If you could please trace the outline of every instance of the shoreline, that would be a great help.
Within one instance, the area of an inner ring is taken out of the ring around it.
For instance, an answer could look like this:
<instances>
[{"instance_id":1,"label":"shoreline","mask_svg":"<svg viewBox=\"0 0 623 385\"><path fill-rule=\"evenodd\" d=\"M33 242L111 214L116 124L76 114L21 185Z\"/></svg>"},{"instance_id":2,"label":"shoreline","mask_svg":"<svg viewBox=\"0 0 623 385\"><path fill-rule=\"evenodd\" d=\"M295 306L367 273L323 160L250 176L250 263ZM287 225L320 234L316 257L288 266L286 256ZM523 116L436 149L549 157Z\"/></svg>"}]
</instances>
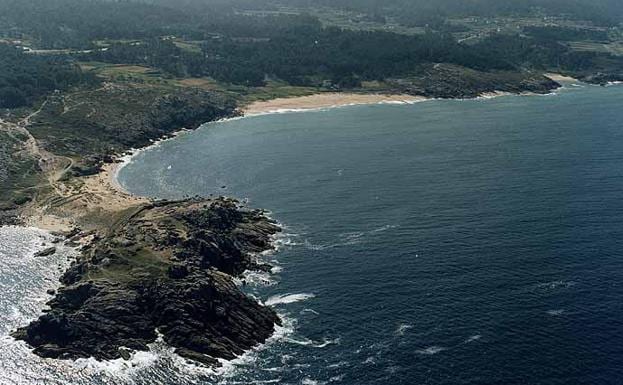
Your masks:
<instances>
[{"instance_id":1,"label":"shoreline","mask_svg":"<svg viewBox=\"0 0 623 385\"><path fill-rule=\"evenodd\" d=\"M132 198L149 199L151 198L138 196L126 190L118 181L119 172L131 162L133 158L142 152L147 151L181 135L198 130L206 125L226 122L241 119L268 115L320 111L354 106L377 105L412 105L418 103L443 99L406 94L378 93L363 94L359 93L321 92L312 95L278 98L261 101L256 101L238 108L240 115L228 117L212 121L205 122L194 130L183 128L166 137L160 138L149 145L141 148L132 149L122 155L114 156L114 163L104 165L100 174L107 178L106 182L114 191ZM457 98L447 100L487 100L507 96L535 96L541 94L531 93L514 93L502 91L485 92L474 98L461 99ZM544 76L556 81L571 82L580 82L579 80L558 74L549 73Z\"/></svg>"},{"instance_id":2,"label":"shoreline","mask_svg":"<svg viewBox=\"0 0 623 385\"><path fill-rule=\"evenodd\" d=\"M342 107L362 105L385 104L411 104L431 100L435 100L433 98L403 94L369 94L329 92L325 93L318 93L310 95L288 98L279 98L263 101L255 101L240 108L245 117L292 112L299 112Z\"/></svg>"},{"instance_id":3,"label":"shoreline","mask_svg":"<svg viewBox=\"0 0 623 385\"><path fill-rule=\"evenodd\" d=\"M256 101L240 107L243 116L220 120L221 121L249 117L298 112L306 112L354 106L373 105L411 105L422 102L438 100L468 100L491 99L506 96L523 96L542 95L538 93L526 92L515 93L504 91L484 92L473 98L438 98L406 94L370 94L348 93L320 93L304 96L297 96L289 98L279 98L263 101ZM550 79L563 82L582 82L576 79L552 73ZM552 93L562 87L551 89Z\"/></svg>"},{"instance_id":4,"label":"shoreline","mask_svg":"<svg viewBox=\"0 0 623 385\"><path fill-rule=\"evenodd\" d=\"M155 141L144 147L130 150L122 154L113 157L113 163L103 164L101 170L94 175L72 178L67 182L59 180L50 180L50 184L60 196L61 201L52 205L45 201L36 201L24 214L25 224L45 230L68 233L73 229L79 228L78 240L83 246L96 247L102 243L101 238L108 230L130 221L139 213L145 215L150 212L164 213L161 204L152 198L137 196L125 190L118 180L119 172L132 161L136 155L191 130L179 129L172 134ZM207 124L261 115L314 110L361 105L388 104L406 105L436 99L420 96L401 94L320 93L301 97L274 99L269 101L257 102L239 108L237 112L242 115L206 122L197 128ZM175 210L184 209L184 205L196 206L203 205L202 201L171 202ZM505 92L490 92L481 94L476 99L489 99L513 94ZM267 326L255 341L261 345L269 336ZM201 357L184 349L185 357L201 361ZM98 358L116 357L117 353L113 351L108 351ZM83 258L77 260L84 266L89 266L84 252ZM114 246L119 242L111 238L104 240ZM274 250L276 245L272 242L267 242L269 250ZM269 227L265 235L278 231ZM239 347L245 347L251 341L244 341ZM243 302L234 302L228 306L236 306ZM102 232L95 240L91 235ZM126 217L130 211L136 211L130 217ZM244 301L250 308L256 305ZM65 282L65 290L74 288L66 286L69 282ZM158 249L154 247L152 251L158 255ZM265 226L261 219L259 227ZM129 233L120 233L121 238ZM272 327L280 324L276 321ZM145 219L154 220L151 216ZM117 216L123 222L118 222ZM141 231L128 229L126 231ZM273 317L268 313L267 318Z\"/></svg>"}]
</instances>

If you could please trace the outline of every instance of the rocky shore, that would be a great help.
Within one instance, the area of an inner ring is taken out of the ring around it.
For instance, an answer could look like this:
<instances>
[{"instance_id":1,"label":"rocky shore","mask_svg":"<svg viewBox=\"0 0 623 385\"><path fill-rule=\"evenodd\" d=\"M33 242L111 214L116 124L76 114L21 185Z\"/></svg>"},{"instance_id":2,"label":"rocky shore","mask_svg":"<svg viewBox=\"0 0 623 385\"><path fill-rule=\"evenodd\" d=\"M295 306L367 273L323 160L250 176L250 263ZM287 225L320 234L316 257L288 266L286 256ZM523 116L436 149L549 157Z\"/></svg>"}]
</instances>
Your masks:
<instances>
[{"instance_id":1,"label":"rocky shore","mask_svg":"<svg viewBox=\"0 0 623 385\"><path fill-rule=\"evenodd\" d=\"M28 153L40 169L37 187L24 205L9 216L17 222L49 230L65 231L68 243L82 247L81 255L62 277L63 287L57 291L40 318L14 332L13 336L28 343L42 357L69 359L93 357L101 360L128 358L133 350L144 350L160 336L182 356L209 365L218 365L218 359L231 359L269 338L280 321L275 312L245 295L233 282L246 270L270 269L254 256L272 248L271 240L280 228L260 211L243 208L236 200L224 198L212 199L196 198L180 201L154 201L120 192L112 182L116 154L146 146L155 140L172 134L181 127L195 128L204 122L239 114L231 100L209 92L156 90L137 86L108 85L103 88L80 94L51 98L20 124L30 137ZM493 91L545 93L561 85L543 76L508 78L507 74L490 74L489 82L483 83L479 72L465 78L463 72L448 66L427 67L428 75L391 83L387 89L374 94L327 94L264 103L259 110L274 108L274 103L305 104L304 108L315 104L355 103L416 101L431 97L474 97ZM431 81L431 73L439 76Z\"/></svg>"},{"instance_id":2,"label":"rocky shore","mask_svg":"<svg viewBox=\"0 0 623 385\"><path fill-rule=\"evenodd\" d=\"M182 356L209 365L217 365L219 358L230 359L263 342L272 335L280 320L275 312L245 295L232 280L248 269L270 269L255 256L273 247L271 240L281 229L260 211L244 208L235 200L226 198L210 199L195 198L177 202L156 202L139 205L111 226L104 235L90 234L92 240L84 247L79 258L62 277L63 286L49 303L49 307L39 319L13 333L13 337L25 341L34 348L34 353L43 357L66 359L93 357L102 360L128 358L131 350L145 350L159 335ZM68 236L83 237L90 235L75 231Z\"/></svg>"}]
</instances>

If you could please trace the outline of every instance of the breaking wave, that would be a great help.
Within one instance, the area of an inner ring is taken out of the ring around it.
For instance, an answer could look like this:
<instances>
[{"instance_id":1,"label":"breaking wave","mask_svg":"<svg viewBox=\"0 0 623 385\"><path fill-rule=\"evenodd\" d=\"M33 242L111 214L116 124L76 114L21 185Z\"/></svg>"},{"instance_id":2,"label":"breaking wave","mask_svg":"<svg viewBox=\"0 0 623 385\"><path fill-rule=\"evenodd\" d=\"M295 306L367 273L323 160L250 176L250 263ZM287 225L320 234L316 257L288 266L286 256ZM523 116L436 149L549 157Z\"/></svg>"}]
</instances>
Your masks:
<instances>
[{"instance_id":1,"label":"breaking wave","mask_svg":"<svg viewBox=\"0 0 623 385\"><path fill-rule=\"evenodd\" d=\"M445 350L447 350L447 348L436 346L433 346L422 349L416 350L416 353L426 355L434 355L441 352Z\"/></svg>"},{"instance_id":2,"label":"breaking wave","mask_svg":"<svg viewBox=\"0 0 623 385\"><path fill-rule=\"evenodd\" d=\"M302 294L291 294L277 295L270 297L265 301L265 305L272 306L287 304L303 301L314 297L316 296L313 294L300 293Z\"/></svg>"},{"instance_id":3,"label":"breaking wave","mask_svg":"<svg viewBox=\"0 0 623 385\"><path fill-rule=\"evenodd\" d=\"M322 244L315 244L306 239L303 243L307 249L317 251L359 244L365 242L370 237L383 232L400 227L397 225L385 225L380 227L365 231L360 231L344 232L338 235L338 239L334 243Z\"/></svg>"}]
</instances>

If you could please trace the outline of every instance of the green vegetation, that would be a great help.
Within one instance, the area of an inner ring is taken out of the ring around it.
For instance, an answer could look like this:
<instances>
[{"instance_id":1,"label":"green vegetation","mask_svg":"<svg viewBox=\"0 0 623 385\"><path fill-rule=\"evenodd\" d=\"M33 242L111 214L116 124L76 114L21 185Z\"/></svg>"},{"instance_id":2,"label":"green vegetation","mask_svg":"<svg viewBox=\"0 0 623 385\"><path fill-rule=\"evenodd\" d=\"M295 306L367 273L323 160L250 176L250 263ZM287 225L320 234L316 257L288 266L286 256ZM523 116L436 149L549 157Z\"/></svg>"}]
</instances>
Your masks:
<instances>
[{"instance_id":1,"label":"green vegetation","mask_svg":"<svg viewBox=\"0 0 623 385\"><path fill-rule=\"evenodd\" d=\"M529 26L523 28L524 32L533 37L541 39L561 41L578 41L582 40L605 41L609 40L609 36L606 29L573 28L554 26Z\"/></svg>"},{"instance_id":2,"label":"green vegetation","mask_svg":"<svg viewBox=\"0 0 623 385\"><path fill-rule=\"evenodd\" d=\"M183 127L194 128L203 123L231 114L235 105L228 97L211 92L164 85L118 84L96 89L49 97L46 105L30 124L29 130L50 152L80 160L74 171L79 174L91 174L98 170L97 165L111 154L118 154L133 148L144 147L151 141L171 133Z\"/></svg>"},{"instance_id":3,"label":"green vegetation","mask_svg":"<svg viewBox=\"0 0 623 385\"><path fill-rule=\"evenodd\" d=\"M12 209L28 202L33 198L34 192L34 188L41 180L40 170L35 159L26 151L24 147L26 139L15 133L0 130L0 168L0 185L4 187L0 189L0 211ZM5 188L5 186L11 186L11 188Z\"/></svg>"},{"instance_id":4,"label":"green vegetation","mask_svg":"<svg viewBox=\"0 0 623 385\"><path fill-rule=\"evenodd\" d=\"M446 18L472 16L487 17L544 15L565 15L571 18L581 20L592 20L598 23L613 25L619 24L623 18L623 6L619 0L470 0L317 0L289 0L280 3L306 5L324 5L330 7L354 10L372 15L397 17L404 25L430 25L442 23ZM164 0L160 2L169 2L173 0Z\"/></svg>"},{"instance_id":5,"label":"green vegetation","mask_svg":"<svg viewBox=\"0 0 623 385\"><path fill-rule=\"evenodd\" d=\"M41 96L56 90L66 90L72 86L97 83L93 76L84 75L79 68L61 59L28 55L18 49L8 45L0 44L0 108L15 108L28 105Z\"/></svg>"},{"instance_id":6,"label":"green vegetation","mask_svg":"<svg viewBox=\"0 0 623 385\"><path fill-rule=\"evenodd\" d=\"M623 14L620 6L611 0L530 0L521 2L492 0L389 1L365 0L264 0L250 1L188 0L116 1L92 0L0 0L0 33L7 39L12 38L33 45L35 56L50 55L58 68L73 68L74 60L151 68L149 73L134 73L128 78L115 77L115 80L153 83L175 78L211 78L226 89L234 85L263 88L269 81L284 82L292 86L338 89L359 88L362 83L411 76L419 66L428 63L445 63L480 71L513 71L536 70L560 71L581 76L598 62L600 71L618 73L623 63L617 56L620 33L613 26L612 18ZM5 105L32 103L32 98L20 96L24 91L13 86L3 88ZM64 89L78 81L65 74L54 77L58 89ZM39 87L42 93L49 92L51 87ZM30 59L38 63L47 61Z\"/></svg>"},{"instance_id":7,"label":"green vegetation","mask_svg":"<svg viewBox=\"0 0 623 385\"><path fill-rule=\"evenodd\" d=\"M194 127L206 121L233 114L237 106L254 101L332 91L404 93L436 97L471 97L494 91L546 93L557 85L541 75L545 72L558 72L599 84L623 79L623 32L618 24L623 18L623 7L613 0L306 0L0 0L0 110L4 116L15 116L15 109L43 105L41 112L28 121L27 128L45 150L61 158L63 178L97 172L102 162L111 160L111 155L147 144L182 127ZM23 142L7 135L3 126L0 132L0 179L10 187L0 200L12 206L26 203L41 183L36 154Z\"/></svg>"}]
</instances>

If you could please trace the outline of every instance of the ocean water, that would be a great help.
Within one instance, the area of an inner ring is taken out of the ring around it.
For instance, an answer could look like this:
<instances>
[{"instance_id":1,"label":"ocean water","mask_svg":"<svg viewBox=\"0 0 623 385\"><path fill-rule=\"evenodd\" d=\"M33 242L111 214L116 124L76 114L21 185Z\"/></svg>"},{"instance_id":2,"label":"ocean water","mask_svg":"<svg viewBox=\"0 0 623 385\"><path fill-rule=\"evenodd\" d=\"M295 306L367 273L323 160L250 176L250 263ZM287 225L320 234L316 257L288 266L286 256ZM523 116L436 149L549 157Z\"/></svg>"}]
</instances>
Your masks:
<instances>
[{"instance_id":1,"label":"ocean water","mask_svg":"<svg viewBox=\"0 0 623 385\"><path fill-rule=\"evenodd\" d=\"M92 361L61 363L33 358L24 346L3 338L9 348L0 350L0 384L21 377L17 384L346 384L350 385L401 384L621 384L623 377L623 86L599 87L570 84L550 96L511 96L485 100L423 102L412 105L378 105L260 116L210 124L139 153L119 172L119 182L133 193L162 198L177 198L189 195L230 195L248 201L250 206L264 208L286 228L277 252L262 256L276 265L273 274L250 274L249 294L280 312L286 324L270 342L214 373L182 362L163 343L155 343L152 352L138 354L132 362L96 363ZM34 246L5 246L6 235L0 231L2 333L37 313L41 300L28 298L18 291L40 293L45 282L20 282L25 289L8 289L18 269L29 269L22 275L40 277L40 270L31 266L27 251L14 256L13 250L29 250Z\"/></svg>"}]
</instances>

